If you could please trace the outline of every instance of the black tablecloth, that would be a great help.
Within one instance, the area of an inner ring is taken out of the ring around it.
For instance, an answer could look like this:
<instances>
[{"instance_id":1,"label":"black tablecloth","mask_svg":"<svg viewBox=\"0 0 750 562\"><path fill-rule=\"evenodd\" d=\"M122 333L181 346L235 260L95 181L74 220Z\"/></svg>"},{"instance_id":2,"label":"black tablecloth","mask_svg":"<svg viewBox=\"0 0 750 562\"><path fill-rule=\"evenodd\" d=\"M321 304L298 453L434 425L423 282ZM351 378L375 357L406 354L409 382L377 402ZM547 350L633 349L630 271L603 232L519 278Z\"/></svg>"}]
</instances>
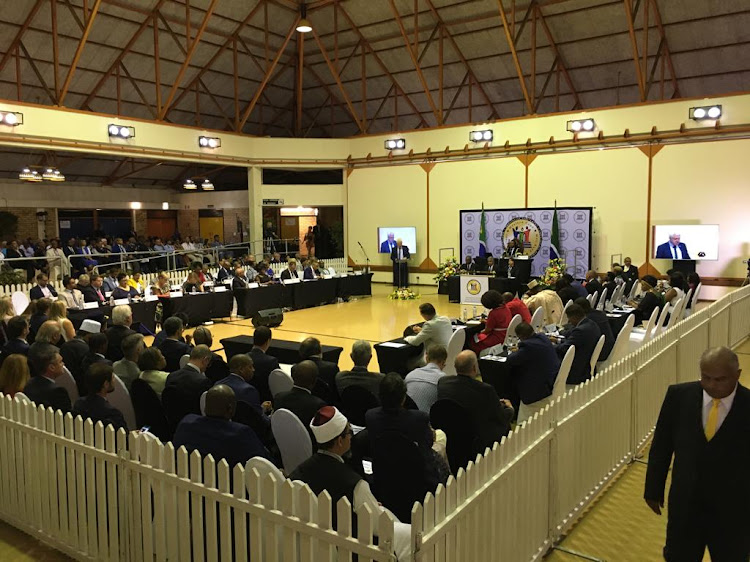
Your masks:
<instances>
[{"instance_id":1,"label":"black tablecloth","mask_svg":"<svg viewBox=\"0 0 750 562\"><path fill-rule=\"evenodd\" d=\"M499 398L504 398L510 400L517 414L520 404L520 398L517 387L511 375L510 370L505 362L481 358L479 362L480 371L483 381L493 386L498 394Z\"/></svg>"},{"instance_id":2,"label":"black tablecloth","mask_svg":"<svg viewBox=\"0 0 750 562\"><path fill-rule=\"evenodd\" d=\"M528 289L526 284L521 282L519 278L515 278L511 279L507 278L498 277L496 278L491 278L489 285L491 290L495 290L502 293L506 292L510 292L515 295L522 296ZM460 302L460 287L461 280L467 277L466 275L451 276L448 279L449 302L454 303Z\"/></svg>"},{"instance_id":3,"label":"black tablecloth","mask_svg":"<svg viewBox=\"0 0 750 562\"><path fill-rule=\"evenodd\" d=\"M514 260L516 271L516 277L520 283L527 284L531 277L531 268L533 259L518 259ZM508 268L508 258L496 258L496 262L498 262L500 271L506 272Z\"/></svg>"},{"instance_id":4,"label":"black tablecloth","mask_svg":"<svg viewBox=\"0 0 750 562\"><path fill-rule=\"evenodd\" d=\"M224 318L230 316L233 303L233 293L229 291L215 293L199 293L195 294L187 293L180 297L160 297L163 307L163 319L178 313L184 313L189 317L189 326L196 326L215 318Z\"/></svg>"},{"instance_id":5,"label":"black tablecloth","mask_svg":"<svg viewBox=\"0 0 750 562\"><path fill-rule=\"evenodd\" d=\"M405 377L409 371L408 365L424 352L422 344L415 346L407 344L403 338L398 338L385 343L405 344L401 347L397 347L384 346L382 342L374 346L377 355L380 373L386 373L395 372Z\"/></svg>"},{"instance_id":6,"label":"black tablecloth","mask_svg":"<svg viewBox=\"0 0 750 562\"><path fill-rule=\"evenodd\" d=\"M606 313L610 326L615 337L616 338L622 328L625 324L630 313L622 312L614 312L612 313ZM609 314L616 315L617 316L610 316Z\"/></svg>"},{"instance_id":7,"label":"black tablecloth","mask_svg":"<svg viewBox=\"0 0 750 562\"><path fill-rule=\"evenodd\" d=\"M300 342L273 339L267 353L277 358L280 363L293 364L300 361L299 352ZM236 337L226 338L221 340L221 344L223 345L227 360L237 354L250 352L252 348L254 340L252 336L234 336ZM338 364L340 354L344 349L341 347L322 345L322 359Z\"/></svg>"},{"instance_id":8,"label":"black tablecloth","mask_svg":"<svg viewBox=\"0 0 750 562\"><path fill-rule=\"evenodd\" d=\"M143 325L148 331L152 333L156 331L155 315L157 304L156 300L148 302L138 302L130 304L133 315L133 326ZM111 317L112 306L107 305L98 308L85 310L68 310L68 316L77 331L84 319L90 319L102 322L102 319Z\"/></svg>"},{"instance_id":9,"label":"black tablecloth","mask_svg":"<svg viewBox=\"0 0 750 562\"><path fill-rule=\"evenodd\" d=\"M293 307L299 309L335 302L339 293L339 286L349 277L341 279L336 279L338 278L311 280L285 287L291 290Z\"/></svg>"}]
</instances>

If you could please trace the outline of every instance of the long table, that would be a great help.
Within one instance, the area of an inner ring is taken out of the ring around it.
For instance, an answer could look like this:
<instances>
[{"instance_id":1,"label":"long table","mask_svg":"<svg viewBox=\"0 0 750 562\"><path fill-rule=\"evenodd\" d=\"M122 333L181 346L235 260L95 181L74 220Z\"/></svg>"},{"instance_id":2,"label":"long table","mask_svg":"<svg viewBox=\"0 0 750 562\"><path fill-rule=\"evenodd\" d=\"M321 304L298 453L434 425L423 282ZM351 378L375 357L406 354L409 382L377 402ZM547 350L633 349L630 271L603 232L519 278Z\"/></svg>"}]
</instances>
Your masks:
<instances>
[{"instance_id":1,"label":"long table","mask_svg":"<svg viewBox=\"0 0 750 562\"><path fill-rule=\"evenodd\" d=\"M510 278L496 277L489 280L490 290L495 290L502 293L506 292L510 292L515 295L522 296L528 289L526 283L522 283L519 278ZM449 303L460 303L460 286L461 280L466 276L459 275L447 277L448 287Z\"/></svg>"},{"instance_id":2,"label":"long table","mask_svg":"<svg viewBox=\"0 0 750 562\"><path fill-rule=\"evenodd\" d=\"M334 302L339 298L345 299L355 295L372 295L371 284L372 274L362 274L336 278L305 281L287 285L277 284L265 285L254 288L234 289L234 295L237 300L238 314L245 317L251 317L260 310L275 308L284 308L299 309Z\"/></svg>"},{"instance_id":3,"label":"long table","mask_svg":"<svg viewBox=\"0 0 750 562\"><path fill-rule=\"evenodd\" d=\"M293 364L300 361L299 350L300 342L272 339L269 348L266 353L277 358L280 363ZM227 360L230 360L234 355L250 352L253 346L254 340L253 336L246 336L242 335L223 339L220 341L224 348ZM338 364L340 355L343 350L342 347L322 345L322 359L328 361Z\"/></svg>"}]
</instances>

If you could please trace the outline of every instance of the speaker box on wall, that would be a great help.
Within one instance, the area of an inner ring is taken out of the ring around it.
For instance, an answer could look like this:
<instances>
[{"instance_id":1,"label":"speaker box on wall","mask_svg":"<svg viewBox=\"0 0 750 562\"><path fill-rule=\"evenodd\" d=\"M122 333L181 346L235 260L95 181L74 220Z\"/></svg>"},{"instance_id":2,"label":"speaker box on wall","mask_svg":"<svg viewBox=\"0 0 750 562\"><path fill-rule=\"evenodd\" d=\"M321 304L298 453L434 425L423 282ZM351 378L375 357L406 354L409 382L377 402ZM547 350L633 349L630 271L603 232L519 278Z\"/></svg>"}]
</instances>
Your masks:
<instances>
[{"instance_id":1,"label":"speaker box on wall","mask_svg":"<svg viewBox=\"0 0 750 562\"><path fill-rule=\"evenodd\" d=\"M283 321L283 311L279 308L274 308L272 309L267 309L256 312L252 319L253 326L257 327L259 326L278 327Z\"/></svg>"}]
</instances>

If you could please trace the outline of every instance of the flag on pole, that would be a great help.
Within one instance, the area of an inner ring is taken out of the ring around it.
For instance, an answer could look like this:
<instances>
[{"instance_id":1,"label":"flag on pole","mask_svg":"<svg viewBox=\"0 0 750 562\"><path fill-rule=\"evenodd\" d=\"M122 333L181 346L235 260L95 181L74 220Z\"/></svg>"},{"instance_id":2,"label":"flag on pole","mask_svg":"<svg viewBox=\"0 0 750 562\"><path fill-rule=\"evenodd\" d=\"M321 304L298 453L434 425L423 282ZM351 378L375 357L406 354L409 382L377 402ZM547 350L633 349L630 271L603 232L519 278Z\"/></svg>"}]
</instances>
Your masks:
<instances>
[{"instance_id":1,"label":"flag on pole","mask_svg":"<svg viewBox=\"0 0 750 562\"><path fill-rule=\"evenodd\" d=\"M479 240L479 257L485 257L487 253L487 237L486 220L486 216L483 203L482 204L482 208L480 221Z\"/></svg>"},{"instance_id":2,"label":"flag on pole","mask_svg":"<svg viewBox=\"0 0 750 562\"><path fill-rule=\"evenodd\" d=\"M549 255L550 259L558 259L561 257L560 248L559 232L558 215L555 202L555 209L554 207L552 226L550 242L550 248Z\"/></svg>"}]
</instances>

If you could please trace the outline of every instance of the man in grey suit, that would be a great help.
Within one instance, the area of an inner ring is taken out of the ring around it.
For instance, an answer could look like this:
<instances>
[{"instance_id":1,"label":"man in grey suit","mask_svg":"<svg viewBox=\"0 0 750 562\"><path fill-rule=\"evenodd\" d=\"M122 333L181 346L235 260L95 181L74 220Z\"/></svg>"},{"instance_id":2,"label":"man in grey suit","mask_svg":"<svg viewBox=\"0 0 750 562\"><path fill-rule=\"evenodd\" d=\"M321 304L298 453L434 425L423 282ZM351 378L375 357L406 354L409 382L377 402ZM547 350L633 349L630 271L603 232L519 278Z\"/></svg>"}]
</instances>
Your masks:
<instances>
[{"instance_id":1,"label":"man in grey suit","mask_svg":"<svg viewBox=\"0 0 750 562\"><path fill-rule=\"evenodd\" d=\"M358 340L353 344L350 356L354 364L354 366L351 371L342 371L336 374L335 381L336 387L340 396L347 387L352 386L360 386L365 388L377 397L379 394L380 383L385 376L380 373L371 372L367 369L372 357L372 348L369 342L362 340Z\"/></svg>"},{"instance_id":2,"label":"man in grey suit","mask_svg":"<svg viewBox=\"0 0 750 562\"><path fill-rule=\"evenodd\" d=\"M434 306L430 303L424 303L419 306L420 314L425 321L421 326L415 325L411 327L414 335L408 335L403 339L409 344L413 346L423 345L425 350L434 345L441 345L447 347L453 332L451 322L448 317L438 315ZM413 369L424 365L424 358L420 355L409 368Z\"/></svg>"}]
</instances>

